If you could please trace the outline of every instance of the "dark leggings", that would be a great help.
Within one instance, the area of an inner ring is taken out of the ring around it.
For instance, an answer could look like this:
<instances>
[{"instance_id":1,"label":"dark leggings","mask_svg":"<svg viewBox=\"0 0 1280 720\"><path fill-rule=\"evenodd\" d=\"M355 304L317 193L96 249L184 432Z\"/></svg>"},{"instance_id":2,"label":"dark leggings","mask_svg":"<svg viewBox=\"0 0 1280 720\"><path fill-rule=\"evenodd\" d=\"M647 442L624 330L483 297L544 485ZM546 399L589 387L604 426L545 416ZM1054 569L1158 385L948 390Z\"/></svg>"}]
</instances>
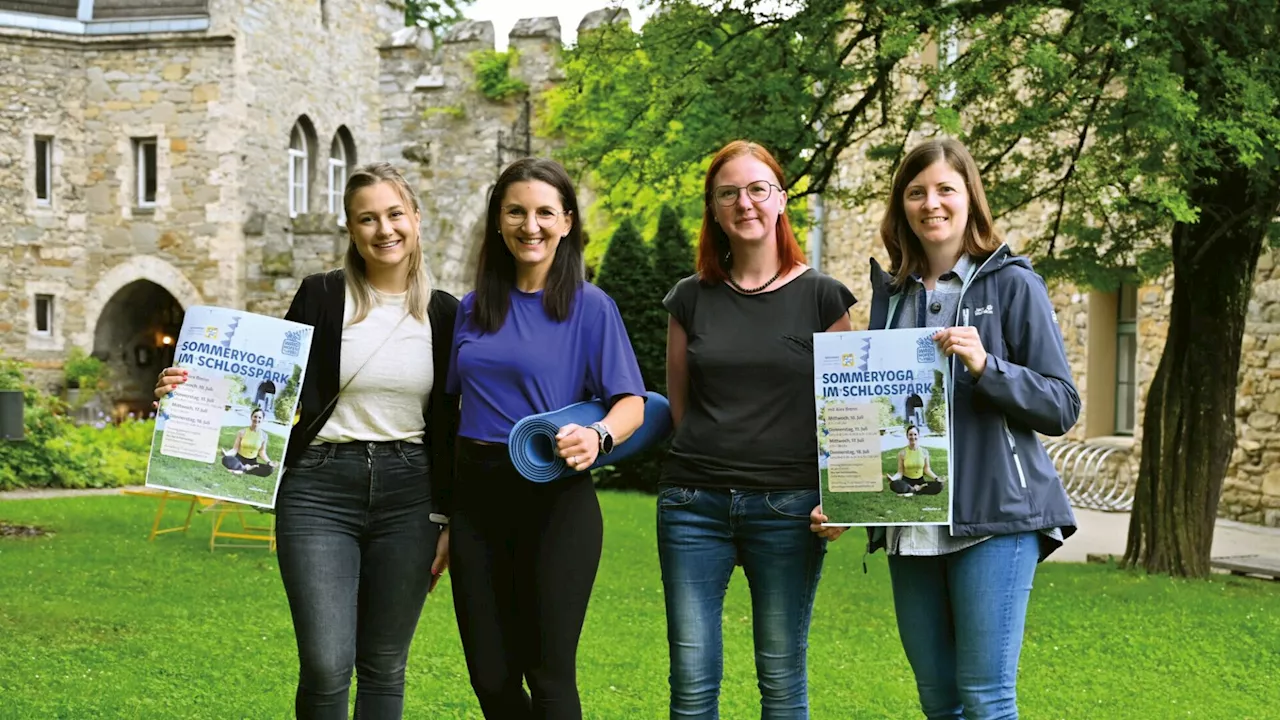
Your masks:
<instances>
[{"instance_id":1,"label":"dark leggings","mask_svg":"<svg viewBox=\"0 0 1280 720\"><path fill-rule=\"evenodd\" d=\"M485 717L491 720L580 720L582 713L576 682L576 652L602 548L602 517L590 476L584 473L540 485L523 479L511 465L505 445L481 445L459 438L458 491L449 535L454 605L471 681ZM521 685L527 679L532 698Z\"/></svg>"},{"instance_id":2,"label":"dark leggings","mask_svg":"<svg viewBox=\"0 0 1280 720\"><path fill-rule=\"evenodd\" d=\"M251 458L244 457L237 454L223 455L222 462L223 466L232 471L241 471L247 474L263 477L269 477L276 471L270 464Z\"/></svg>"},{"instance_id":3,"label":"dark leggings","mask_svg":"<svg viewBox=\"0 0 1280 720\"><path fill-rule=\"evenodd\" d=\"M891 481L890 487L894 492L899 494L912 493L919 495L933 495L940 494L942 490L942 483L938 481L925 481L923 477L915 479L902 478ZM922 486L917 490L912 488L917 485Z\"/></svg>"}]
</instances>

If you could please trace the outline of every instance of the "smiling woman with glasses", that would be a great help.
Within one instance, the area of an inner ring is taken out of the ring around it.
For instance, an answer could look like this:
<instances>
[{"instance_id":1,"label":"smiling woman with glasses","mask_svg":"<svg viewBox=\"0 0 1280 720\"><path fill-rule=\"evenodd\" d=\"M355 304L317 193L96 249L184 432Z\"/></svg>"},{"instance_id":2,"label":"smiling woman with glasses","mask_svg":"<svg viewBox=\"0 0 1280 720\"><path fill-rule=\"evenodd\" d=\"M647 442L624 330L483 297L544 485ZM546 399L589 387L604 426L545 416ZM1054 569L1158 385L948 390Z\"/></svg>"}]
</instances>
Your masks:
<instances>
[{"instance_id":1,"label":"smiling woman with glasses","mask_svg":"<svg viewBox=\"0 0 1280 720\"><path fill-rule=\"evenodd\" d=\"M781 193L783 189L767 181L754 181L742 187L731 185L718 186L713 190L712 195L717 205L721 207L729 207L736 203L744 190L751 202L762 203L769 199L774 188Z\"/></svg>"},{"instance_id":2,"label":"smiling woman with glasses","mask_svg":"<svg viewBox=\"0 0 1280 720\"><path fill-rule=\"evenodd\" d=\"M675 434L662 474L657 514L659 552L666 605L670 659L670 717L716 719L723 661L721 630L724 595L735 564L741 564L750 585L757 672L763 719L774 720L808 718L806 655L808 626L826 543L808 531L808 513L818 502L812 338L816 332L849 330L853 295L839 282L805 265L788 219L782 169L765 148L739 140L724 147L712 160L705 182L705 208L698 248L698 273L678 282L663 301L668 312L667 377Z\"/></svg>"},{"instance_id":3,"label":"smiling woman with glasses","mask_svg":"<svg viewBox=\"0 0 1280 720\"><path fill-rule=\"evenodd\" d=\"M540 207L532 212L536 223L539 227L545 229L552 228L566 213L562 211L546 207ZM511 205L503 209L502 214L503 223L509 227L516 228L527 223L529 213L525 208L518 205Z\"/></svg>"},{"instance_id":4,"label":"smiling woman with glasses","mask_svg":"<svg viewBox=\"0 0 1280 720\"><path fill-rule=\"evenodd\" d=\"M492 720L582 720L576 678L576 651L602 549L602 516L588 469L600 454L625 441L642 424L645 390L633 350L614 301L584 279L582 225L574 188L563 168L552 160L529 158L516 161L503 172L491 194L473 292L462 298L447 386L463 397L458 446L458 478L451 547L455 610L472 685L484 716ZM586 427L570 424L560 429L556 451L576 473L543 485L526 480L513 468L506 442L514 423L528 416L556 410L584 399L600 399L611 407L603 422Z\"/></svg>"}]
</instances>

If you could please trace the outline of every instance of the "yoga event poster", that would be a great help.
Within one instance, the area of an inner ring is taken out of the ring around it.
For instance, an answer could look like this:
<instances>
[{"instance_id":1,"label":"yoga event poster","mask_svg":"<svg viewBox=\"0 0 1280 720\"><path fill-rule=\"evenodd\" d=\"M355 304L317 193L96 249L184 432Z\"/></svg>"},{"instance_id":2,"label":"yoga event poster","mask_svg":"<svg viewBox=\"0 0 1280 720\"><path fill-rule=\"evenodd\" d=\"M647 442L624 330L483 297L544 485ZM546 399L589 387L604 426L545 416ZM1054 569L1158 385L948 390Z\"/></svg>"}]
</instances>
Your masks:
<instances>
[{"instance_id":1,"label":"yoga event poster","mask_svg":"<svg viewBox=\"0 0 1280 720\"><path fill-rule=\"evenodd\" d=\"M949 370L947 360L932 338L939 328L815 333L814 359L820 495L829 526L892 525L945 525L951 521L950 418L948 407Z\"/></svg>"},{"instance_id":2,"label":"yoga event poster","mask_svg":"<svg viewBox=\"0 0 1280 720\"><path fill-rule=\"evenodd\" d=\"M189 370L188 380L160 401L145 486L268 508L273 508L305 372L313 330L310 326L243 311L210 306L194 306L187 309L177 341L174 366Z\"/></svg>"}]
</instances>

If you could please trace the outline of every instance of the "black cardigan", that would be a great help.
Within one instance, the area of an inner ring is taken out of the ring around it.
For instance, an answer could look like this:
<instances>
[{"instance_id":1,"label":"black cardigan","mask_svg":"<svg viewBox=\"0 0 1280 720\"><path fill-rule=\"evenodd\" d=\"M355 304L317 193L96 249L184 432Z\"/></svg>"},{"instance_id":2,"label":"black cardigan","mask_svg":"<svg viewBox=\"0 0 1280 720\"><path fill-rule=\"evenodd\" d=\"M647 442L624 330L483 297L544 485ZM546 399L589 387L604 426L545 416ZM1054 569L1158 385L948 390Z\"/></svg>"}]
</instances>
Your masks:
<instances>
[{"instance_id":1,"label":"black cardigan","mask_svg":"<svg viewBox=\"0 0 1280 720\"><path fill-rule=\"evenodd\" d=\"M339 370L345 299L345 278L342 269L305 277L284 319L312 326L315 330L301 394L300 418L293 428L284 462L286 467L291 467L323 427L332 411L330 403L339 392ZM454 451L459 422L459 396L444 393L459 301L448 293L435 289L429 301L428 316L431 329L434 378L424 416L429 463L428 476L432 488L433 512L451 515L454 468Z\"/></svg>"}]
</instances>

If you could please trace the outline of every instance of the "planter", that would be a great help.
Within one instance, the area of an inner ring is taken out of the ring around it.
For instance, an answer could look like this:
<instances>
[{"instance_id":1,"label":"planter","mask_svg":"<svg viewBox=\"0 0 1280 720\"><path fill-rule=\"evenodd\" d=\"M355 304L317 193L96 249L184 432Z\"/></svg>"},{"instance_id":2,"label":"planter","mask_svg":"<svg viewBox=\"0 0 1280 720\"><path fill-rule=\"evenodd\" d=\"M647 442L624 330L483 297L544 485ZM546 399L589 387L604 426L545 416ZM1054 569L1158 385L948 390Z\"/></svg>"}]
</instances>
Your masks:
<instances>
[{"instance_id":1,"label":"planter","mask_svg":"<svg viewBox=\"0 0 1280 720\"><path fill-rule=\"evenodd\" d=\"M25 405L23 391L13 390L2 390L0 394L0 441L21 441L25 439L24 432L24 411Z\"/></svg>"}]
</instances>

